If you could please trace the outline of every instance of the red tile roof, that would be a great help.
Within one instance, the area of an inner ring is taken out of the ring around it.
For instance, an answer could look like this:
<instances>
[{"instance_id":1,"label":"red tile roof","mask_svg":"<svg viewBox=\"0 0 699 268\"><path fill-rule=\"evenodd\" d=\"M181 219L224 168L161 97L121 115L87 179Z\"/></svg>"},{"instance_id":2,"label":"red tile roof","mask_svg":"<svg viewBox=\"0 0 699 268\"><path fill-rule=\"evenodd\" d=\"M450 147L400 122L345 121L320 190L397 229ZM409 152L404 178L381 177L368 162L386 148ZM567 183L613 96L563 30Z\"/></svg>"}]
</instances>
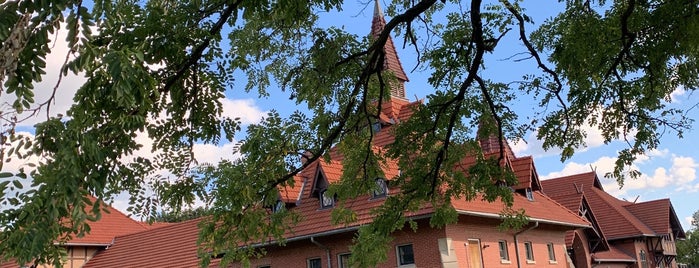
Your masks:
<instances>
[{"instance_id":1,"label":"red tile roof","mask_svg":"<svg viewBox=\"0 0 699 268\"><path fill-rule=\"evenodd\" d=\"M315 181L320 173L330 183L338 182L343 172L342 155L336 150L330 150L331 162L319 160L294 177L294 186L284 186L279 188L282 199L288 202L295 200L295 205L289 209L302 216L301 220L286 233L287 240L301 239L309 236L351 231L362 225L372 222L373 218L372 211L384 203L385 198L373 198L368 194L348 200L341 201L345 207L355 212L357 220L347 225L333 225L331 219L332 209L321 209L318 197L312 193L322 184ZM161 267L183 267L196 265L196 221L164 227L136 234L118 237L112 247L96 256L86 268L95 267L138 266ZM515 194L514 210L524 209L530 219L546 224L565 226L569 228L588 227L590 223L539 192L534 192L535 199L531 201L519 194ZM379 147L391 144L395 140L392 129L395 124L408 120L422 102L418 101L411 103L404 99L404 91L402 96L396 94L381 106L382 129L375 135L373 145ZM505 207L501 201L489 202L478 199L470 201L454 198L451 202L460 214L491 218L498 217ZM397 78L407 81L391 39L389 38L384 49L386 53L386 69L394 72ZM539 184L531 158L522 158L518 163L516 171L521 173L522 180L529 184ZM372 26L372 35L376 37L385 24L377 1L376 12ZM391 178L400 174L397 163L393 160L388 160L383 168L387 178ZM428 216L434 211L430 204L426 204L417 211L409 213L408 217ZM395 194L401 189L391 188L388 195ZM515 159L510 150L508 157Z\"/></svg>"},{"instance_id":2,"label":"red tile roof","mask_svg":"<svg viewBox=\"0 0 699 268\"><path fill-rule=\"evenodd\" d=\"M671 218L672 206L669 200L665 199L636 204L615 198L603 190L598 178L594 172L580 174L542 181L543 192L555 198L568 194L580 192L584 195L605 237L610 240L633 237L662 235L671 232L671 225L678 220ZM673 225L679 226L679 222Z\"/></svg>"},{"instance_id":3,"label":"red tile roof","mask_svg":"<svg viewBox=\"0 0 699 268\"><path fill-rule=\"evenodd\" d=\"M571 194L552 197L551 198L568 209L576 212L580 210L581 205L583 197L583 193L573 193Z\"/></svg>"},{"instance_id":4,"label":"red tile roof","mask_svg":"<svg viewBox=\"0 0 699 268\"><path fill-rule=\"evenodd\" d=\"M392 96L405 99L404 81L409 81L404 71L401 63L396 51L395 46L390 35L389 36L384 46L384 70L390 71L399 80L397 85L391 85L391 94ZM376 0L374 14L372 22L371 33L372 38L377 39L385 27L386 23L378 1Z\"/></svg>"},{"instance_id":5,"label":"red tile roof","mask_svg":"<svg viewBox=\"0 0 699 268\"><path fill-rule=\"evenodd\" d=\"M169 267L173 268L184 267L190 268L197 267L200 259L197 255L198 224L201 220L192 220L188 221L128 235L120 236L116 237L113 245L107 249L99 253L88 262L83 268L133 267ZM217 267L217 260L214 259L210 267Z\"/></svg>"},{"instance_id":6,"label":"red tile roof","mask_svg":"<svg viewBox=\"0 0 699 268\"><path fill-rule=\"evenodd\" d=\"M664 234L673 232L673 231L678 233L680 238L685 238L684 232L676 232L682 230L681 224L669 199L659 199L659 200L637 203L628 204L624 207L636 217L643 222L657 234Z\"/></svg>"},{"instance_id":7,"label":"red tile roof","mask_svg":"<svg viewBox=\"0 0 699 268\"><path fill-rule=\"evenodd\" d=\"M567 226L584 227L589 227L590 223L571 211L562 206L540 192L535 191L533 200L531 201L519 194L514 194L514 203L512 209L516 210L523 209L531 221L538 221L543 223L547 223ZM487 217L500 214L506 206L501 201L489 202L477 198L476 200L468 201L462 199L458 200L452 200L453 205L461 214L476 215L481 215Z\"/></svg>"},{"instance_id":8,"label":"red tile roof","mask_svg":"<svg viewBox=\"0 0 699 268\"><path fill-rule=\"evenodd\" d=\"M107 246L111 245L117 236L136 233L151 229L155 229L165 224L157 223L150 225L147 223L135 221L123 213L111 206L105 206L99 206L107 211L101 211L101 218L97 221L88 223L90 227L90 232L81 237L73 237L63 245L70 246ZM15 263L10 261L0 264L0 268L15 268L20 267ZM91 213L93 206L90 205L85 208L86 213ZM89 201L93 204L97 201L95 197L88 196Z\"/></svg>"},{"instance_id":9,"label":"red tile roof","mask_svg":"<svg viewBox=\"0 0 699 268\"><path fill-rule=\"evenodd\" d=\"M74 237L65 244L67 245L110 245L115 237L118 236L143 231L149 229L146 223L137 222L118 210L110 206L106 206L106 211L102 211L100 220L93 222L88 222L91 230L82 237ZM91 213L92 206L88 206L86 209L86 213ZM95 197L88 197L92 203L96 202Z\"/></svg>"},{"instance_id":10,"label":"red tile roof","mask_svg":"<svg viewBox=\"0 0 699 268\"><path fill-rule=\"evenodd\" d=\"M625 253L616 247L611 244L608 251L604 251L593 253L591 257L592 257L593 261L600 262L636 262L635 258Z\"/></svg>"}]
</instances>

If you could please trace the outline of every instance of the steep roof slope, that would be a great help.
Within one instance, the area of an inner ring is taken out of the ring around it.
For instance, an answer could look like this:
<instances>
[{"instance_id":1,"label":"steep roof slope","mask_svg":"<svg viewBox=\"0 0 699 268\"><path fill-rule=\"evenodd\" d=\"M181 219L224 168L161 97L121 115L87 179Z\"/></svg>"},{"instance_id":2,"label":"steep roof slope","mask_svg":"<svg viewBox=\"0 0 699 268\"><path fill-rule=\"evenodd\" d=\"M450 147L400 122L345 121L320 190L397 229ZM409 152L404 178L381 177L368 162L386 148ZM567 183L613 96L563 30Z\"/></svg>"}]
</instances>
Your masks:
<instances>
[{"instance_id":1,"label":"steep roof slope","mask_svg":"<svg viewBox=\"0 0 699 268\"><path fill-rule=\"evenodd\" d=\"M111 206L106 206L106 211L102 211L101 218L97 221L88 223L91 230L82 237L74 237L65 244L67 245L102 245L106 246L111 244L115 236L118 236L138 232L150 229L148 225L134 220ZM90 196L89 198L92 203L96 202L95 198ZM85 210L89 211L92 207L91 206Z\"/></svg>"},{"instance_id":2,"label":"steep roof slope","mask_svg":"<svg viewBox=\"0 0 699 268\"><path fill-rule=\"evenodd\" d=\"M626 204L624 207L640 220L644 222L649 227L657 234L664 234L672 232L680 238L685 238L685 234L683 230L680 222L669 199L659 199L659 200L637 203Z\"/></svg>"},{"instance_id":3,"label":"steep roof slope","mask_svg":"<svg viewBox=\"0 0 699 268\"><path fill-rule=\"evenodd\" d=\"M603 190L598 178L594 172L590 172L542 181L543 191L554 198L568 194L579 192L583 193L589 204L596 218L605 237L609 240L633 237L662 235L670 232L674 223L679 221L672 217L674 210L669 200L665 199L641 203L633 203L617 199ZM681 232L680 236L685 233Z\"/></svg>"},{"instance_id":4,"label":"steep roof slope","mask_svg":"<svg viewBox=\"0 0 699 268\"><path fill-rule=\"evenodd\" d=\"M97 221L88 223L90 227L90 232L81 237L73 237L63 245L70 246L85 246L106 247L111 245L114 241L115 237L140 232L151 229L155 229L166 224L157 223L153 225L149 225L146 223L135 221L123 213L111 206L100 206L107 211L101 211L101 218ZM12 261L0 263L0 268L16 268L21 266ZM94 204L97 200L94 196L88 196L89 201ZM87 206L85 210L89 214L93 206Z\"/></svg>"},{"instance_id":5,"label":"steep roof slope","mask_svg":"<svg viewBox=\"0 0 699 268\"><path fill-rule=\"evenodd\" d=\"M200 259L197 255L198 224L201 220L197 219L153 229L147 231L116 237L113 245L106 250L99 253L83 266L83 268L136 267L169 267L174 268L183 267L197 267ZM216 267L217 263L214 258L211 267Z\"/></svg>"},{"instance_id":6,"label":"steep roof slope","mask_svg":"<svg viewBox=\"0 0 699 268\"><path fill-rule=\"evenodd\" d=\"M395 46L390 35L389 35L383 49L384 55L384 69L392 73L399 82L391 86L391 95L394 97L405 99L406 97L404 86L404 82L409 81L407 76L404 71L399 58L397 55ZM376 0L370 35L373 39L377 39L383 30L386 24L379 2Z\"/></svg>"}]
</instances>

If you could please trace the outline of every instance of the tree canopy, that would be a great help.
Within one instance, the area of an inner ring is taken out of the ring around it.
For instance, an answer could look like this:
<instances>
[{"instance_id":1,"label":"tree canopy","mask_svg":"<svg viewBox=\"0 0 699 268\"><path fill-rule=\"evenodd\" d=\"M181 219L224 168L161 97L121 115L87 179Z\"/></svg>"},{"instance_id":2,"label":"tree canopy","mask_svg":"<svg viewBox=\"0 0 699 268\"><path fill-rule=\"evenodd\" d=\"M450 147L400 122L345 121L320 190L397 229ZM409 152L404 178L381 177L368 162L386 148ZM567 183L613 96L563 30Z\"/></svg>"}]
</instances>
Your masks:
<instances>
[{"instance_id":1,"label":"tree canopy","mask_svg":"<svg viewBox=\"0 0 699 268\"><path fill-rule=\"evenodd\" d=\"M691 225L691 229L686 231L686 239L684 240L677 241L677 262L680 263L690 265L690 267L699 266L699 232L698 234L699 226L699 211L696 211L693 215Z\"/></svg>"},{"instance_id":2,"label":"tree canopy","mask_svg":"<svg viewBox=\"0 0 699 268\"><path fill-rule=\"evenodd\" d=\"M496 161L480 159L478 170L467 175L451 170L465 155L482 155L476 141L478 125L489 135L514 140L535 129L545 148L561 148L563 161L584 145L585 125L600 129L606 141L625 140L629 147L620 151L615 171L607 175L622 181L639 173L626 169L640 155L658 146L660 136L667 131L681 136L691 121L683 111L668 105L676 89L694 91L699 83L699 7L694 0L565 0L563 10L546 21L535 23L521 6L524 1L393 0L386 8L389 19L376 37L348 33L340 26L321 26L318 14L341 11L345 0L298 0L95 1L69 0L37 1L9 0L0 4L0 93L16 98L11 105L2 107L1 159L38 157L39 161L17 170L1 170L0 250L5 258L57 264L62 249L54 243L89 230L88 222L99 218L100 206L86 212L88 194L106 201L125 191L132 197L131 213L155 216L157 204L177 209L197 199L210 203L213 220L232 231L225 235L203 228L202 241L229 260L244 259L255 254L236 245L280 236L295 216L288 212L269 222L266 207L274 204L277 188L294 182L290 179L312 161L328 157L331 147L345 155L345 175L335 191L342 200L368 191L368 184L352 182L382 175L375 162L396 158L402 171L396 186L403 190L378 210L374 223L359 230L356 251L384 240L405 222L404 213L422 203L443 204L453 197L473 198L477 192L505 199L512 194L505 188L481 182L504 176ZM428 74L431 92L411 118L396 127L396 141L381 155L372 150L371 123L379 120L378 108L389 96L389 85L399 78L384 70L385 45L391 36L399 38L418 55L416 70ZM36 103L34 85L43 78L56 31L68 31L68 50L61 74L72 72L87 77L73 98L75 103L64 116L49 118L35 126L34 138L16 133L16 125L25 115L50 110L51 101ZM273 111L259 123L243 128L239 119L222 117L222 97L242 90L256 92L263 98L290 98L299 108L287 117ZM500 49L503 36L511 36L526 50L525 57L509 59L528 63L532 67L522 71L518 81L497 81L485 76L487 54ZM191 148L196 144L230 142L243 133L245 138L234 148L241 158L203 166L196 162ZM143 146L137 136L144 135L153 140L153 158L134 155ZM448 206L436 206L443 210L432 221L437 227L456 220ZM515 100L531 102L536 114L524 119L512 104ZM380 254L366 254L368 265L381 259ZM284 93L270 94L272 87L280 87ZM250 225L261 228L230 228ZM240 73L247 79L234 79Z\"/></svg>"}]
</instances>

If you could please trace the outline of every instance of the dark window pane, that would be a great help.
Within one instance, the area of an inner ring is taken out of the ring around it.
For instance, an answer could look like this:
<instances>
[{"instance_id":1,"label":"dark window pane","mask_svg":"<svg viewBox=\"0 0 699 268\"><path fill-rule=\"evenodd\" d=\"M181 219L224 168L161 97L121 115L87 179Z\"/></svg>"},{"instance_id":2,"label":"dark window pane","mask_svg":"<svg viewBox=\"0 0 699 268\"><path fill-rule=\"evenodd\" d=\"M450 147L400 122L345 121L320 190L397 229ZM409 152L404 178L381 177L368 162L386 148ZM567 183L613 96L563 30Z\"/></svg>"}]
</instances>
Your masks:
<instances>
[{"instance_id":1,"label":"dark window pane","mask_svg":"<svg viewBox=\"0 0 699 268\"><path fill-rule=\"evenodd\" d=\"M406 245L398 246L399 264L401 265L414 264L414 257L412 244L408 245Z\"/></svg>"},{"instance_id":2,"label":"dark window pane","mask_svg":"<svg viewBox=\"0 0 699 268\"><path fill-rule=\"evenodd\" d=\"M308 268L321 268L321 260L320 258L316 258L314 259L309 259L308 262Z\"/></svg>"}]
</instances>

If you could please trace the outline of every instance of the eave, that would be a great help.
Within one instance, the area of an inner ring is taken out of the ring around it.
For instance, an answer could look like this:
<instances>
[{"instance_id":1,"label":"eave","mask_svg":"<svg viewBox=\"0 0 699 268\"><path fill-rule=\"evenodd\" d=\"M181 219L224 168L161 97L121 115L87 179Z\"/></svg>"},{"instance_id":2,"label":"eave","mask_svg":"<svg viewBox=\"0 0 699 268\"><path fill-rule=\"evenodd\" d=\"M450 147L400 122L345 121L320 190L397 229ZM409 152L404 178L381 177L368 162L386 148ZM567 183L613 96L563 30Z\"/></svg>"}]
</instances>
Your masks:
<instances>
[{"instance_id":1,"label":"eave","mask_svg":"<svg viewBox=\"0 0 699 268\"><path fill-rule=\"evenodd\" d=\"M585 225L566 222L552 220L537 218L529 218L529 220L541 223L556 225L566 226L580 228L591 228L591 225ZM457 213L462 215L473 216L488 218L499 219L503 219L502 215L492 213L480 212L469 211L461 210L457 210Z\"/></svg>"}]
</instances>

